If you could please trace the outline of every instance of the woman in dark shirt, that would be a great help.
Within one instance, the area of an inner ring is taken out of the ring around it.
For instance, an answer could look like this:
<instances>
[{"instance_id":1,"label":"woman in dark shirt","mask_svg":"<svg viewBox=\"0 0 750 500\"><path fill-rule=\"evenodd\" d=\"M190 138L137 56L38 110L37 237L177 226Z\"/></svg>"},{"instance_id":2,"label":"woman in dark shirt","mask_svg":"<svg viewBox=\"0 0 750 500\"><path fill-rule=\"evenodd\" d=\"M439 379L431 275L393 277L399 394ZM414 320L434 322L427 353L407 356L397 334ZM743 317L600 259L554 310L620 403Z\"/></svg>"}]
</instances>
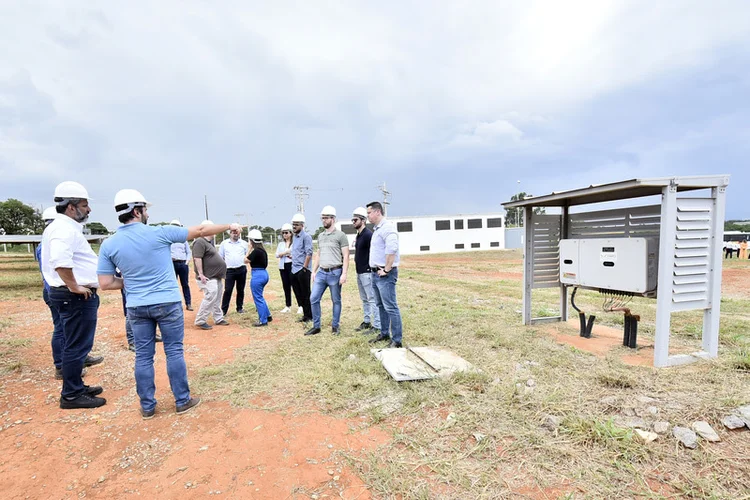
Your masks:
<instances>
[{"instance_id":1,"label":"woman in dark shirt","mask_svg":"<svg viewBox=\"0 0 750 500\"><path fill-rule=\"evenodd\" d=\"M267 253L262 242L262 235L259 230L254 229L249 232L248 236L251 250L247 256L247 259L251 267L251 279L250 286L259 319L253 326L258 327L267 326L268 322L272 321L272 317L267 304L263 296L263 291L269 280L269 276L267 271L268 259Z\"/></svg>"}]
</instances>

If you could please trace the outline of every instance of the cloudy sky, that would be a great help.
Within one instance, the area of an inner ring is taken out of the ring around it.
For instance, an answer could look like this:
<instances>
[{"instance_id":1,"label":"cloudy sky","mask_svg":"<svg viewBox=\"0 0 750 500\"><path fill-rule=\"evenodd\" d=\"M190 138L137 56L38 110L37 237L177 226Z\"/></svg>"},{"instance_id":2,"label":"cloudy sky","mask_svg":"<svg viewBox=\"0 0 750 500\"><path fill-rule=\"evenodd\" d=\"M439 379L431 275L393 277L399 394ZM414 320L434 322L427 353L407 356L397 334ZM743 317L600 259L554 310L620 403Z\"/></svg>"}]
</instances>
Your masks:
<instances>
[{"instance_id":1,"label":"cloudy sky","mask_svg":"<svg viewBox=\"0 0 750 500\"><path fill-rule=\"evenodd\" d=\"M417 215L497 211L518 190L535 194L639 177L731 173L727 218L750 218L747 189L750 185L750 5L746 0L514 1L340 1L290 2L173 0L116 2L3 0L0 9L0 200L13 197L35 206L49 206L56 183L73 179L85 185L94 201L91 220L117 227L112 201L117 189L138 188L154 205L150 211L153 222L180 217L187 225L201 222L205 194L212 220L280 226L295 212L294 185L310 186L306 215L316 217L322 205L331 204L347 217L354 207L381 197L377 187L384 182L392 193L391 215Z\"/></svg>"}]
</instances>

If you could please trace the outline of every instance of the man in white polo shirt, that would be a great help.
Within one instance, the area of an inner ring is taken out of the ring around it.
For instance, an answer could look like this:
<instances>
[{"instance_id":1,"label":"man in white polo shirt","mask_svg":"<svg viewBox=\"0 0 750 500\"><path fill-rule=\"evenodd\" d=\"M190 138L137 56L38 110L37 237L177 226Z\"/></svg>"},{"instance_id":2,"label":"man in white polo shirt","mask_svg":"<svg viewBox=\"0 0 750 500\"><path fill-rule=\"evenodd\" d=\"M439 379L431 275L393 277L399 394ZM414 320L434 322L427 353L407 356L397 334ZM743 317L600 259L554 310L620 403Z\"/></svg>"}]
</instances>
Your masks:
<instances>
[{"instance_id":1,"label":"man in white polo shirt","mask_svg":"<svg viewBox=\"0 0 750 500\"><path fill-rule=\"evenodd\" d=\"M219 254L224 260L226 264L226 275L225 284L221 307L222 311L225 316L228 314L229 306L235 283L237 284L236 307L237 312L241 314L245 312L243 311L245 287L247 278L247 268L245 264L245 258L248 253L248 243L241 239L241 234L239 229L230 230L230 238L223 241L220 245L219 250Z\"/></svg>"},{"instance_id":2,"label":"man in white polo shirt","mask_svg":"<svg viewBox=\"0 0 750 500\"><path fill-rule=\"evenodd\" d=\"M58 312L62 323L64 339L61 368L63 383L60 401L60 409L94 408L104 405L107 400L96 396L104 391L101 386L84 386L81 374L93 344L97 321L99 298L97 293L98 281L96 273L97 257L83 234L83 225L91 211L88 202L89 196L85 188L77 182L64 181L55 188L54 199L58 216L44 231L42 241L42 274L50 287L49 294L50 303Z\"/></svg>"}]
</instances>

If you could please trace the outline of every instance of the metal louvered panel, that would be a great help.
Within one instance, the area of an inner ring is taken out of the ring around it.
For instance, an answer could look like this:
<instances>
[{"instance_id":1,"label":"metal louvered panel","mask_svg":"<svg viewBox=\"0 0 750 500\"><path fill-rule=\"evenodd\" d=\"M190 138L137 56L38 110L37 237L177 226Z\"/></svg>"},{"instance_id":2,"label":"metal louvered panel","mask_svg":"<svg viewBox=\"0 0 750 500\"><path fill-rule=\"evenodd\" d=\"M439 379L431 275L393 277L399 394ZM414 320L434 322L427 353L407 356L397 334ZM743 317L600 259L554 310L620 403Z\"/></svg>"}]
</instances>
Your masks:
<instances>
[{"instance_id":1,"label":"metal louvered panel","mask_svg":"<svg viewBox=\"0 0 750 500\"><path fill-rule=\"evenodd\" d=\"M570 238L601 238L624 237L660 237L660 205L653 206L633 207L575 214L571 214L568 218L568 230Z\"/></svg>"},{"instance_id":2,"label":"metal louvered panel","mask_svg":"<svg viewBox=\"0 0 750 500\"><path fill-rule=\"evenodd\" d=\"M672 311L684 311L696 309L705 309L708 305L708 291L710 267L712 252L710 243L712 222L712 200L699 198L677 198L676 220L670 222L675 226L675 243L672 288Z\"/></svg>"},{"instance_id":3,"label":"metal louvered panel","mask_svg":"<svg viewBox=\"0 0 750 500\"><path fill-rule=\"evenodd\" d=\"M532 268L533 282L533 288L543 288L559 285L559 243L561 235L561 216L541 214L532 216L533 236L532 240L533 252Z\"/></svg>"}]
</instances>

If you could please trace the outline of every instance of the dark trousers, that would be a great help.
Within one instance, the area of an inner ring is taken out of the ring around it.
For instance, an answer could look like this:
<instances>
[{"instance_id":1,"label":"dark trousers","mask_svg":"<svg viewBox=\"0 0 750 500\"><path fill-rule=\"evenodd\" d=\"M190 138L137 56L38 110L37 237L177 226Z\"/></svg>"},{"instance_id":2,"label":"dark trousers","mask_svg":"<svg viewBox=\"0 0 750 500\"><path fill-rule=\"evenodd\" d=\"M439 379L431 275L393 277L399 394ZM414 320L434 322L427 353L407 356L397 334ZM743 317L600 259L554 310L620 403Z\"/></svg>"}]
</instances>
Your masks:
<instances>
[{"instance_id":1,"label":"dark trousers","mask_svg":"<svg viewBox=\"0 0 750 500\"><path fill-rule=\"evenodd\" d=\"M292 287L297 301L303 309L303 316L305 319L312 320L312 313L310 297L311 271L304 268L298 272L291 275Z\"/></svg>"},{"instance_id":2,"label":"dark trousers","mask_svg":"<svg viewBox=\"0 0 750 500\"><path fill-rule=\"evenodd\" d=\"M43 299L49 308L50 310L53 322L53 332L51 340L51 346L54 366L58 369L62 367L62 354L65 344L65 340L62 321L56 308L52 306L49 297L49 293L45 287L43 290Z\"/></svg>"},{"instance_id":3,"label":"dark trousers","mask_svg":"<svg viewBox=\"0 0 750 500\"><path fill-rule=\"evenodd\" d=\"M62 322L65 342L62 354L62 372L63 378L62 397L75 398L81 395L85 390L81 375L85 359L92 350L97 321L97 313L99 305L99 297L96 291L86 300L83 295L71 293L67 288L60 287L50 289L49 295L50 301L57 310Z\"/></svg>"},{"instance_id":4,"label":"dark trousers","mask_svg":"<svg viewBox=\"0 0 750 500\"><path fill-rule=\"evenodd\" d=\"M284 264L284 268L279 270L282 282L284 292L285 296L285 303L286 307L292 307L291 293L292 295L291 269L292 263L290 262ZM298 299L298 305L302 305L301 304Z\"/></svg>"},{"instance_id":5,"label":"dark trousers","mask_svg":"<svg viewBox=\"0 0 750 500\"><path fill-rule=\"evenodd\" d=\"M191 295L189 285L189 266L184 262L173 261L173 265L176 276L178 277L181 285L186 307L187 306L191 306Z\"/></svg>"},{"instance_id":6,"label":"dark trousers","mask_svg":"<svg viewBox=\"0 0 750 500\"><path fill-rule=\"evenodd\" d=\"M242 266L237 268L228 268L226 274L225 288L223 294L221 308L224 315L227 315L230 301L233 290L236 282L237 287L236 304L237 311L243 310L245 288L247 277L247 266Z\"/></svg>"}]
</instances>

